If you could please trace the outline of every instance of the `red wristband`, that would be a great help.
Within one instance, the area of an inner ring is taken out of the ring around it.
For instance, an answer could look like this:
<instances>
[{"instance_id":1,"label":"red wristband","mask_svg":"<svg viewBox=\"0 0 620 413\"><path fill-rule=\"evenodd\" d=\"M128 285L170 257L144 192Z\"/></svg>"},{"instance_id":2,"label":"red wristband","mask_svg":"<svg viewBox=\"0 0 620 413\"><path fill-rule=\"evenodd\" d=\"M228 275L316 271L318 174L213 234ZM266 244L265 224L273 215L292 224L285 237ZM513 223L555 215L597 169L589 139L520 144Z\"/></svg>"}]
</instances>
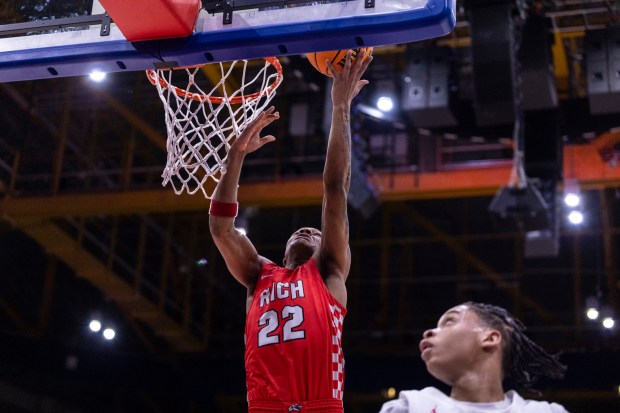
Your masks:
<instances>
[{"instance_id":1,"label":"red wristband","mask_svg":"<svg viewBox=\"0 0 620 413\"><path fill-rule=\"evenodd\" d=\"M238 202L229 203L221 202L212 199L210 205L209 214L214 216L236 218L238 211Z\"/></svg>"}]
</instances>

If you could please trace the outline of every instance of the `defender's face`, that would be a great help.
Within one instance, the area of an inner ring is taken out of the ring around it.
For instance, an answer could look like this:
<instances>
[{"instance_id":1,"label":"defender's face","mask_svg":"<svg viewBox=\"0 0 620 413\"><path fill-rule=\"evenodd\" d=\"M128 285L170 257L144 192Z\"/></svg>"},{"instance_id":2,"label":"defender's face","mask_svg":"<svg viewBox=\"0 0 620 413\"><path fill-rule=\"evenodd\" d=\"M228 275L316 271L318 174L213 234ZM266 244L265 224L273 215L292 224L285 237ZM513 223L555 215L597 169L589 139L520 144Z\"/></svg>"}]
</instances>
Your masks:
<instances>
[{"instance_id":1,"label":"defender's face","mask_svg":"<svg viewBox=\"0 0 620 413\"><path fill-rule=\"evenodd\" d=\"M425 331L419 346L422 359L425 363L428 371L436 378L450 386L461 374L467 371L475 365L482 350L481 343L482 334L485 329L475 312L465 305L459 305L445 312L440 318L436 328Z\"/></svg>"}]
</instances>

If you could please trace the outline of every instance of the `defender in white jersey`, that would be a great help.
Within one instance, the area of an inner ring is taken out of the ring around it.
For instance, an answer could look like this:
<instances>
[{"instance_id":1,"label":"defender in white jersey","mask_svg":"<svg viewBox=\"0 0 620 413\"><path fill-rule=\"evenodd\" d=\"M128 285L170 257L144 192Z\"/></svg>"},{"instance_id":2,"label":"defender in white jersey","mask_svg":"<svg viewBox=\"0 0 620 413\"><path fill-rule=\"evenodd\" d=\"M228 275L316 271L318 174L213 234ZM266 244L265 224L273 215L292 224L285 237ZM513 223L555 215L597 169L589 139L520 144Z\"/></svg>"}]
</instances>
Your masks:
<instances>
[{"instance_id":1,"label":"defender in white jersey","mask_svg":"<svg viewBox=\"0 0 620 413\"><path fill-rule=\"evenodd\" d=\"M496 402L469 402L456 400L432 386L419 390L401 391L398 399L385 403L380 413L417 413L421 412L428 413L568 413L564 407L556 403L523 399L517 392L511 390L506 393L503 400Z\"/></svg>"},{"instance_id":2,"label":"defender in white jersey","mask_svg":"<svg viewBox=\"0 0 620 413\"><path fill-rule=\"evenodd\" d=\"M449 396L432 387L421 390L402 391L398 399L386 402L379 413L568 413L560 404L524 399L515 391L504 392L504 379L511 378L517 390L532 394L538 393L531 388L539 377L562 378L566 368L556 357L548 353L524 334L525 326L501 307L471 302L467 302L451 309L442 315L436 327L424 332L419 348L428 371L436 378L451 387Z\"/></svg>"}]
</instances>

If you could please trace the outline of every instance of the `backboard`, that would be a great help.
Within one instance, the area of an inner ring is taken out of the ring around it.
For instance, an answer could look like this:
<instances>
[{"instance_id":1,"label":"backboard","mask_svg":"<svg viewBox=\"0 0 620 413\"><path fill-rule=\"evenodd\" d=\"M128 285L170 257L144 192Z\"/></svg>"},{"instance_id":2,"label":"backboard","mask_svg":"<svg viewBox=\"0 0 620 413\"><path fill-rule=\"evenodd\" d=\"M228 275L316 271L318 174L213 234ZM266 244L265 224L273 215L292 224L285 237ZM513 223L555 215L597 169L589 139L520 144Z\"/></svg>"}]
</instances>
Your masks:
<instances>
[{"instance_id":1,"label":"backboard","mask_svg":"<svg viewBox=\"0 0 620 413\"><path fill-rule=\"evenodd\" d=\"M53 16L33 21L15 23L0 20L0 82L6 82L81 75L87 74L96 69L105 72L134 71L165 67L177 67L236 60L300 54L315 51L409 43L446 35L454 28L456 0L323 0L311 2L296 0L269 0L203 1L192 34L181 38L129 42L115 22L113 14L108 15L98 1L94 0L89 13L57 18ZM16 3L55 3L40 0ZM82 6L89 0L72 0Z\"/></svg>"}]
</instances>

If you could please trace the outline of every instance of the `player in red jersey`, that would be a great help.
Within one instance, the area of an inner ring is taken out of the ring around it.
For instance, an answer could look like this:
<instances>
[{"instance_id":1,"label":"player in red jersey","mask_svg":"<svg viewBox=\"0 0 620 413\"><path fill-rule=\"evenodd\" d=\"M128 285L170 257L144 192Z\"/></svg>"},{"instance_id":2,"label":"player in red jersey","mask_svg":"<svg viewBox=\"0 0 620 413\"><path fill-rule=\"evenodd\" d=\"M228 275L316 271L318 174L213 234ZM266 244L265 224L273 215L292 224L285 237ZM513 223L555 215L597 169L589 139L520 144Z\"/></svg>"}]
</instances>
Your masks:
<instances>
[{"instance_id":1,"label":"player in red jersey","mask_svg":"<svg viewBox=\"0 0 620 413\"><path fill-rule=\"evenodd\" d=\"M352 100L369 81L360 80L373 57L353 61L349 51L344 69L339 73L329 64L333 77L332 92L333 112L323 176L324 188L321 229L301 228L290 237L287 243L282 267L259 255L250 240L233 227L237 209L237 190L241 168L246 155L275 140L273 136L259 137L262 129L280 117L272 106L256 118L230 147L226 168L213 194L210 209L210 228L212 236L232 275L247 288L245 339L246 343L245 358L249 412L254 413L280 412L327 413L343 413L342 397L344 377L344 361L341 348L342 323L346 312L347 291L345 285L350 266L349 233L347 211L347 196L350 184L351 162L350 111Z\"/></svg>"}]
</instances>

